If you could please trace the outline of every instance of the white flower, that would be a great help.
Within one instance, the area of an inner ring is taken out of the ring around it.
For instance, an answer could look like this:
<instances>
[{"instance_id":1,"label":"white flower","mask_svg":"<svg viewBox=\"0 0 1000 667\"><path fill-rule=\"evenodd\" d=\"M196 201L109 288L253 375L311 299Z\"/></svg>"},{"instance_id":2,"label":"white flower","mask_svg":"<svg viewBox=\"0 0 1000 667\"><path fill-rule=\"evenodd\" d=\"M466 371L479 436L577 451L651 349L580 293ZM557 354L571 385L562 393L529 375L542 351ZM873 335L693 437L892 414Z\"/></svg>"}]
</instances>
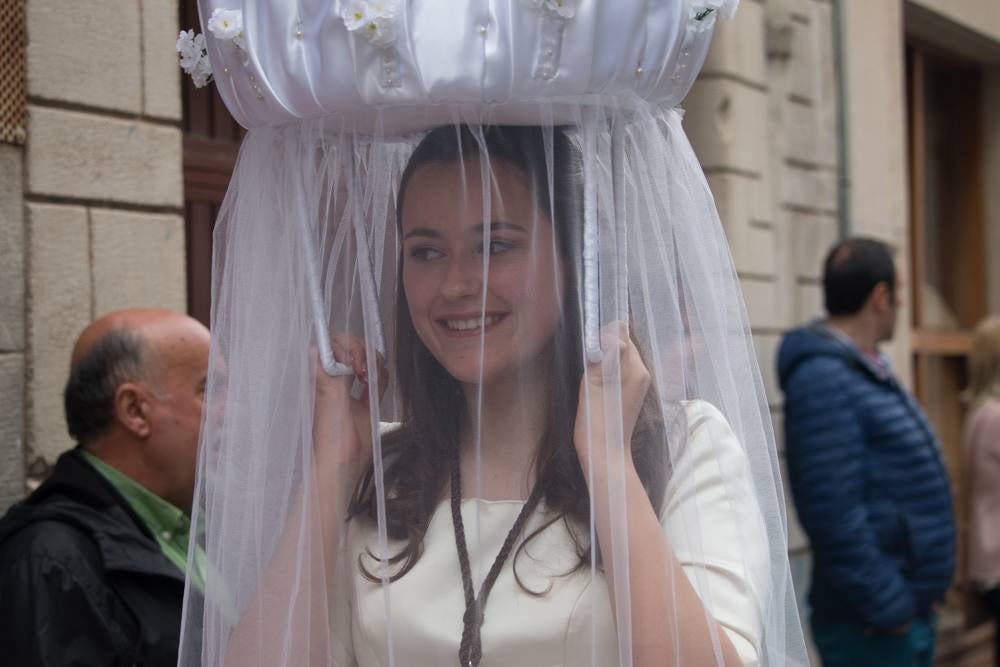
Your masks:
<instances>
[{"instance_id":1,"label":"white flower","mask_svg":"<svg viewBox=\"0 0 1000 667\"><path fill-rule=\"evenodd\" d=\"M204 35L196 35L192 29L187 31L180 31L178 39L176 43L176 49L180 55L180 65L186 72L194 66L201 57L204 46ZM200 38L201 44L197 43Z\"/></svg>"},{"instance_id":2,"label":"white flower","mask_svg":"<svg viewBox=\"0 0 1000 667\"><path fill-rule=\"evenodd\" d=\"M371 43L376 47L383 48L390 46L395 40L397 35L395 11L395 2L391 0L352 0L342 12L341 17L348 30L353 33L360 33Z\"/></svg>"},{"instance_id":3,"label":"white flower","mask_svg":"<svg viewBox=\"0 0 1000 667\"><path fill-rule=\"evenodd\" d=\"M212 79L212 72L210 63L207 56L200 59L194 68L190 73L195 87L203 87L209 83Z\"/></svg>"},{"instance_id":4,"label":"white flower","mask_svg":"<svg viewBox=\"0 0 1000 667\"><path fill-rule=\"evenodd\" d=\"M180 31L175 47L180 55L180 65L185 72L191 76L196 87L203 87L212 79L211 65L208 57L204 34L195 35L194 30Z\"/></svg>"},{"instance_id":5,"label":"white flower","mask_svg":"<svg viewBox=\"0 0 1000 667\"><path fill-rule=\"evenodd\" d=\"M241 10L230 10L217 8L213 12L207 24L209 31L220 41L228 41L241 50L245 50L245 45L243 29L243 19Z\"/></svg>"},{"instance_id":6,"label":"white flower","mask_svg":"<svg viewBox=\"0 0 1000 667\"><path fill-rule=\"evenodd\" d=\"M396 27L393 18L384 18L380 17L371 19L364 25L364 33L370 42L376 47L383 48L391 45L396 40Z\"/></svg>"},{"instance_id":7,"label":"white flower","mask_svg":"<svg viewBox=\"0 0 1000 667\"><path fill-rule=\"evenodd\" d=\"M367 3L357 0L349 4L343 12L341 17L347 29L353 33L363 28L369 19L369 8Z\"/></svg>"}]
</instances>

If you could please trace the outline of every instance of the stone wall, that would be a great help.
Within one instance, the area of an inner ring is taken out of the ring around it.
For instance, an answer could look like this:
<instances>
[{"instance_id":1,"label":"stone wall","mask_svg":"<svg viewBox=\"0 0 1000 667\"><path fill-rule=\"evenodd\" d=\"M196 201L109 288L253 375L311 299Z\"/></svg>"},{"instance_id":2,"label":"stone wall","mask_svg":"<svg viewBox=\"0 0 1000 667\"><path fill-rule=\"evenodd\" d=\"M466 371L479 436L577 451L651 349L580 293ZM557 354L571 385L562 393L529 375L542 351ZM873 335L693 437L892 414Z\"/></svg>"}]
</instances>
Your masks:
<instances>
[{"instance_id":1,"label":"stone wall","mask_svg":"<svg viewBox=\"0 0 1000 667\"><path fill-rule=\"evenodd\" d=\"M72 445L65 429L61 397L73 341L87 322L111 310L128 306L160 306L185 311L180 79L173 46L177 33L177 3L170 0L92 0L68 3L61 0L32 0L26 4L28 111L28 132L24 150L0 145L0 173L4 194L0 199L0 398L0 507L25 493L25 477L42 477L58 455Z\"/></svg>"},{"instance_id":2,"label":"stone wall","mask_svg":"<svg viewBox=\"0 0 1000 667\"><path fill-rule=\"evenodd\" d=\"M0 144L0 508L4 508L22 495L25 487L25 318L23 187L23 150L20 146Z\"/></svg>"},{"instance_id":3,"label":"stone wall","mask_svg":"<svg viewBox=\"0 0 1000 667\"><path fill-rule=\"evenodd\" d=\"M839 237L840 214L838 196L839 155L834 40L834 4L827 0L743 0L735 21L721 23L701 77L686 102L686 127L713 189L743 287L759 362L779 444L779 461L784 469L781 423L782 398L775 372L776 351L783 330L821 315L820 267L825 250ZM810 563L809 546L789 500L789 550L800 607L804 609Z\"/></svg>"},{"instance_id":4,"label":"stone wall","mask_svg":"<svg viewBox=\"0 0 1000 667\"><path fill-rule=\"evenodd\" d=\"M713 189L742 282L764 382L776 425L780 425L781 397L774 371L776 348L783 330L821 314L819 275L823 253L838 236L838 140L832 3L824 0L746 0L734 21L721 23L701 77L686 102L686 126ZM793 556L807 550L805 539L794 521L789 541Z\"/></svg>"},{"instance_id":5,"label":"stone wall","mask_svg":"<svg viewBox=\"0 0 1000 667\"><path fill-rule=\"evenodd\" d=\"M783 330L822 315L821 265L825 252L840 236L862 234L881 238L894 246L904 285L908 285L910 248L906 100L905 40L908 33L985 64L984 150L988 183L1000 175L1000 4L995 0L742 0L736 20L721 23L703 72L686 102L685 125L711 184L742 283L782 460L782 397L776 381L775 352ZM811 557L809 545L789 501L789 547L795 585L804 611ZM894 342L886 348L903 382L911 382L910 312L905 298ZM1000 251L1000 189L986 187L987 242L995 257ZM990 310L1000 312L1000 267L989 261Z\"/></svg>"}]
</instances>

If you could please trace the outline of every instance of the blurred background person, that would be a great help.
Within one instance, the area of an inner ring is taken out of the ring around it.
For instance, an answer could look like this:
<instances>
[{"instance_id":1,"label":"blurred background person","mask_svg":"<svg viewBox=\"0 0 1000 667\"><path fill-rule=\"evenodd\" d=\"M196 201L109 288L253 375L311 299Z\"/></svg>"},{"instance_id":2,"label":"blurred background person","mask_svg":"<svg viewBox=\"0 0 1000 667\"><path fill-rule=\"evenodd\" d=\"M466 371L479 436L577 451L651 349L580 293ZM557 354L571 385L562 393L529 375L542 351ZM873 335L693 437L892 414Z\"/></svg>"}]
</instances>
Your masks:
<instances>
[{"instance_id":1,"label":"blurred background person","mask_svg":"<svg viewBox=\"0 0 1000 667\"><path fill-rule=\"evenodd\" d=\"M970 383L966 395L970 408L964 427L963 448L965 455L967 487L967 527L966 576L970 591L978 604L967 610L979 618L966 618L967 624L974 625L990 616L1000 624L1000 316L992 316L980 322L974 332L973 347L969 362ZM994 662L1000 666L1000 631L994 635ZM988 615L976 614L975 606L984 608Z\"/></svg>"},{"instance_id":2,"label":"blurred background person","mask_svg":"<svg viewBox=\"0 0 1000 667\"><path fill-rule=\"evenodd\" d=\"M823 271L824 303L828 317L787 333L778 354L778 373L785 396L785 436L790 485L801 522L809 538L814 558L809 597L813 637L825 667L930 667L934 659L936 626L935 607L953 581L955 534L950 487L936 437L924 413L895 376L878 345L893 338L900 300L897 273L889 246L875 239L851 238L838 243L828 252Z\"/></svg>"},{"instance_id":3,"label":"blurred background person","mask_svg":"<svg viewBox=\"0 0 1000 667\"><path fill-rule=\"evenodd\" d=\"M0 522L0 643L4 648L4 665L124 665L171 666L176 665L199 434L206 380L209 343L209 331L195 319L166 310L135 309L112 312L86 327L74 347L64 398L67 425L78 446L60 457L51 476L28 499L13 506ZM195 587L202 581L196 570Z\"/></svg>"}]
</instances>

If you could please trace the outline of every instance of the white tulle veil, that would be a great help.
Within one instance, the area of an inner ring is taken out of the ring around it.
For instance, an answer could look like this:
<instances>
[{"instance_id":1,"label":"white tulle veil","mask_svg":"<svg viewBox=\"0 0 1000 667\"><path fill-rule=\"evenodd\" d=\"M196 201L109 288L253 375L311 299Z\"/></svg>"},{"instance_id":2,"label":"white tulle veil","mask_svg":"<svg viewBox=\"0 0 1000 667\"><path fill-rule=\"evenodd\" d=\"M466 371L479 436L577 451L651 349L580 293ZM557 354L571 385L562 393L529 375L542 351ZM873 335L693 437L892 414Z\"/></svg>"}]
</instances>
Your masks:
<instances>
[{"instance_id":1,"label":"white tulle veil","mask_svg":"<svg viewBox=\"0 0 1000 667\"><path fill-rule=\"evenodd\" d=\"M716 17L735 2L548 0L346 2L201 0L215 82L234 116L248 129L214 235L210 373L196 492L192 554L204 550L205 592L186 595L180 665L351 665L504 664L633 665L654 645L668 648L668 663L688 664L707 647L714 665L735 654L745 664L806 664L788 564L785 513L772 430L740 287L711 193L682 128L681 102L702 62ZM491 579L485 603L468 601ZM209 18L240 22L227 33ZM490 573L505 537L508 553ZM644 516L655 528L636 535Z\"/></svg>"}]
</instances>

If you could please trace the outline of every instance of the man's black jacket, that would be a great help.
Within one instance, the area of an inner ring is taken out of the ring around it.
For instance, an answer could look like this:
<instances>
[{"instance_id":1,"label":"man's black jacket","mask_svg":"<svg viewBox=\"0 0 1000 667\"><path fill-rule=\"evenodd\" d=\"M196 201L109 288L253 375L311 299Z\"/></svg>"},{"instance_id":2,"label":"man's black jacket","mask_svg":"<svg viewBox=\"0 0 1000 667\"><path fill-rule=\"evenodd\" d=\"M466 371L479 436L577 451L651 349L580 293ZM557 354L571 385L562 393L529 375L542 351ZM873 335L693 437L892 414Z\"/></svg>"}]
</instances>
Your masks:
<instances>
[{"instance_id":1,"label":"man's black jacket","mask_svg":"<svg viewBox=\"0 0 1000 667\"><path fill-rule=\"evenodd\" d=\"M50 478L24 501L13 506L0 521L0 663L25 667L40 665L55 667L121 665L176 666L184 581L183 575L161 552L153 536L112 485L91 466L76 449L61 456Z\"/></svg>"}]
</instances>

